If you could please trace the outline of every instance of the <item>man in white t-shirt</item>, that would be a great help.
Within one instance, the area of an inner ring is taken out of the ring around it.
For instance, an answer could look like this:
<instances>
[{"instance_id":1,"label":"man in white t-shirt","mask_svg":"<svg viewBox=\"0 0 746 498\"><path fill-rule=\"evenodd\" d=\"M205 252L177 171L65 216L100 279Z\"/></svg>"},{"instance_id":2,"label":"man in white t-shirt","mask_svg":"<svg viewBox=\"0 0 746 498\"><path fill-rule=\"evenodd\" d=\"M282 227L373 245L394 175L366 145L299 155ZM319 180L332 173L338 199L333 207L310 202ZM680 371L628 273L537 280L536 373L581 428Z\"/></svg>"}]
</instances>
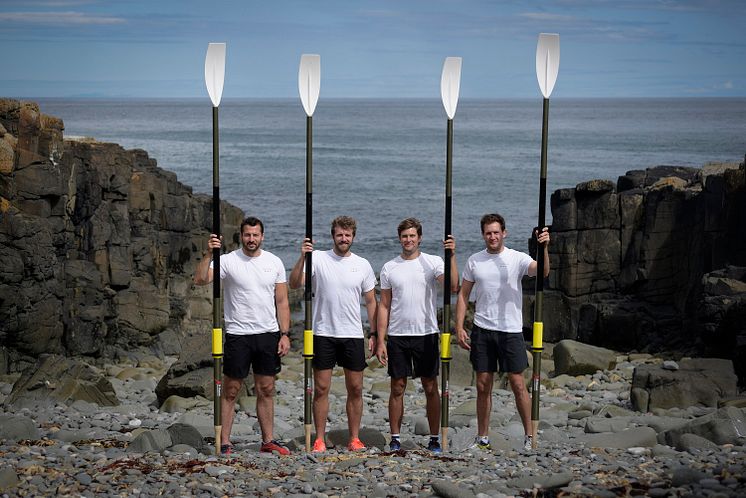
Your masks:
<instances>
[{"instance_id":1,"label":"man in white t-shirt","mask_svg":"<svg viewBox=\"0 0 746 498\"><path fill-rule=\"evenodd\" d=\"M391 433L390 450L395 451L401 449L400 432L404 410L404 394L407 384L407 377L420 378L426 397L426 412L430 430L428 449L436 454L441 452L439 437L440 413L440 400L437 382L439 366L439 332L437 318L437 289L444 279L444 262L441 257L421 252L419 248L422 238L422 225L416 218L407 218L398 225L398 236L402 249L400 255L384 264L380 274L381 297L378 309L378 340L376 355L381 363L388 366L388 372L391 377L389 404L389 421ZM450 293L458 292L458 273L455 255L455 240L450 236L444 242L444 248L452 250L450 263L451 286Z\"/></svg>"},{"instance_id":2,"label":"man in white t-shirt","mask_svg":"<svg viewBox=\"0 0 746 498\"><path fill-rule=\"evenodd\" d=\"M304 238L300 257L290 273L289 283L292 289L303 286L305 275L305 254L312 251L312 288L314 297L313 314L313 350L314 388L313 411L316 434L313 451L317 453L326 451L325 434L329 403L328 397L333 369L337 364L343 367L347 392L346 407L350 440L347 446L350 451L364 450L366 446L358 439L363 405L362 399L363 371L366 366L364 346L364 335L360 310L360 295L364 297L368 320L372 331L376 331L376 320L375 275L368 261L352 253L351 248L356 232L356 221L347 215L333 219L331 226L333 249L325 251L313 251L313 241ZM368 346L371 353L375 346L375 335L371 334Z\"/></svg>"},{"instance_id":3,"label":"man in white t-shirt","mask_svg":"<svg viewBox=\"0 0 746 498\"><path fill-rule=\"evenodd\" d=\"M491 397L495 371L506 372L525 431L524 448L531 449L530 400L522 372L529 366L522 331L522 293L521 280L524 275L536 276L538 264L529 255L506 247L503 242L507 235L504 218L498 214L486 214L481 219L482 234L486 249L470 256L462 275L462 285L457 300L455 324L460 347L470 350L470 358L476 374L478 434L474 446L486 450L492 449L489 443L489 422L492 403ZM473 288L476 304L471 335L467 336L464 326L467 304ZM544 226L541 233L536 233L538 244L544 244L544 279L549 273L549 260L547 248L550 239L548 228Z\"/></svg>"},{"instance_id":4,"label":"man in white t-shirt","mask_svg":"<svg viewBox=\"0 0 746 498\"><path fill-rule=\"evenodd\" d=\"M222 414L221 453L229 455L232 451L230 436L234 417L235 401L249 370L253 370L257 398L256 409L262 436L261 452L277 452L283 455L289 454L290 450L273 436L275 376L281 369L281 357L288 353L290 346L289 336L290 316L287 285L284 266L279 258L270 252L261 249L264 233L263 223L258 218L248 217L240 224L241 248L222 256L220 260L220 275L224 292L225 339L221 407ZM213 281L212 249L221 248L221 241L215 234L211 234L208 244L209 252L199 263L194 280L196 285L206 285Z\"/></svg>"}]
</instances>

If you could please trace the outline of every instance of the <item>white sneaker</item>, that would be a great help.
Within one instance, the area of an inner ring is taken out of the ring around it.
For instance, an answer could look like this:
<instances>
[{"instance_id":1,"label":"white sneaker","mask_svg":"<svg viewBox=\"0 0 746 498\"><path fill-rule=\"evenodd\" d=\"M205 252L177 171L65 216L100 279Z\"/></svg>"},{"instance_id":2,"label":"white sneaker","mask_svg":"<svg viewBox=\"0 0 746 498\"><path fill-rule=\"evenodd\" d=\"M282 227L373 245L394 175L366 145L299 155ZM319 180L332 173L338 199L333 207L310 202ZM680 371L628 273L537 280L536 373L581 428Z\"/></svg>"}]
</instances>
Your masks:
<instances>
[{"instance_id":1,"label":"white sneaker","mask_svg":"<svg viewBox=\"0 0 746 498\"><path fill-rule=\"evenodd\" d=\"M532 435L525 435L524 438L523 450L529 451L533 449L533 439Z\"/></svg>"}]
</instances>

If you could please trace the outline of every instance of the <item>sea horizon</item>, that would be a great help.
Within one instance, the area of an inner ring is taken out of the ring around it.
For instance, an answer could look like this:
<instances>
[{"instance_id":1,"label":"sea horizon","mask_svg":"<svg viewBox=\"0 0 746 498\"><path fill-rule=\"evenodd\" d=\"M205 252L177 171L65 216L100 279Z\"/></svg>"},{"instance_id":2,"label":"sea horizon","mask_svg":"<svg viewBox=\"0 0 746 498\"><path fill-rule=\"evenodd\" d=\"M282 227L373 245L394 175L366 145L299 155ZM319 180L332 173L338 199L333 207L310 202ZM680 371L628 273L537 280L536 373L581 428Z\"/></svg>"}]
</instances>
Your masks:
<instances>
[{"instance_id":1,"label":"sea horizon","mask_svg":"<svg viewBox=\"0 0 746 498\"><path fill-rule=\"evenodd\" d=\"M422 220L424 228L423 252L442 255L446 116L439 98L324 98L323 91L313 119L314 233L318 248L329 248L328 224L335 215L348 214L358 219L359 228L353 251L370 260L375 271L400 251L395 227L402 218L414 216ZM671 97L569 98L553 97L550 102L546 224L552 223L548 197L558 188L571 188L584 181L603 178L614 182L628 171L663 165L700 167L709 162L741 162L746 152L746 97ZM542 98L481 99L461 97L454 120L453 183L453 233L456 238L459 267L463 267L469 254L483 249L478 221L485 212L500 212L507 218L508 246L527 252L527 240L537 221L542 108ZM305 224L305 114L298 98L225 98L219 107L221 198L262 219L268 229L264 247L281 257L287 269L296 262ZM43 113L63 118L66 136L85 136L143 150L197 193L212 194L211 103L207 95L203 98L36 98Z\"/></svg>"}]
</instances>

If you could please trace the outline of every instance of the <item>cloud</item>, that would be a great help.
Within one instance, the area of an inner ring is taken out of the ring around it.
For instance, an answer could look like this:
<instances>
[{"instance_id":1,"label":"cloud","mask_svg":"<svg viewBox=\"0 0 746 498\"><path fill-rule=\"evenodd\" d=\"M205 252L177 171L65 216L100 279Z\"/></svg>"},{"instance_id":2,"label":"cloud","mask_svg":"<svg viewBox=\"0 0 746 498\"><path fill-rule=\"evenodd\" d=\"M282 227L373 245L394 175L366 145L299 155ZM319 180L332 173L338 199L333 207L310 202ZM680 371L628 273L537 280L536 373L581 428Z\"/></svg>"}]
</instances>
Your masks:
<instances>
[{"instance_id":1,"label":"cloud","mask_svg":"<svg viewBox=\"0 0 746 498\"><path fill-rule=\"evenodd\" d=\"M560 14L556 14L545 12L526 12L524 13L519 13L517 17L523 17L532 20L546 22L574 22L578 19L576 17L567 15Z\"/></svg>"},{"instance_id":2,"label":"cloud","mask_svg":"<svg viewBox=\"0 0 746 498\"><path fill-rule=\"evenodd\" d=\"M57 8L74 6L87 5L94 3L94 0L26 0L24 3L27 7L32 5Z\"/></svg>"},{"instance_id":3,"label":"cloud","mask_svg":"<svg viewBox=\"0 0 746 498\"><path fill-rule=\"evenodd\" d=\"M124 24L128 21L120 17L91 15L78 12L69 11L67 12L0 12L0 22L9 22L22 24L41 25L68 26L95 25L107 25Z\"/></svg>"}]
</instances>

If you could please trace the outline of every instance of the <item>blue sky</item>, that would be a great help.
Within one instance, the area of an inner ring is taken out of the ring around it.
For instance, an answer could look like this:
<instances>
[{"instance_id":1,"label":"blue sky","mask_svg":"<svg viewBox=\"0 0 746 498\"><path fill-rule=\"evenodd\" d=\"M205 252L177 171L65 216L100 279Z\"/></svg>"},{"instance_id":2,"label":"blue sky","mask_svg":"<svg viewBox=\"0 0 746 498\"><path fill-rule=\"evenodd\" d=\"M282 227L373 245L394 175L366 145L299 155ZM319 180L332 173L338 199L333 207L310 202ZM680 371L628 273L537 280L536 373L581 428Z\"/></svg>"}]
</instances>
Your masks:
<instances>
[{"instance_id":1,"label":"blue sky","mask_svg":"<svg viewBox=\"0 0 746 498\"><path fill-rule=\"evenodd\" d=\"M301 53L320 53L322 68L321 93L324 98L377 97L439 97L440 73L445 56L463 56L461 96L467 98L516 98L539 96L534 60L538 33L555 32L561 35L561 65L553 97L651 97L746 96L746 5L740 0L566 0L519 1L483 0L232 0L0 0L0 44L3 53L0 77L0 97L207 97L203 79L205 49L210 41L227 41L227 62L224 98L263 97L296 97L298 65Z\"/></svg>"}]
</instances>

